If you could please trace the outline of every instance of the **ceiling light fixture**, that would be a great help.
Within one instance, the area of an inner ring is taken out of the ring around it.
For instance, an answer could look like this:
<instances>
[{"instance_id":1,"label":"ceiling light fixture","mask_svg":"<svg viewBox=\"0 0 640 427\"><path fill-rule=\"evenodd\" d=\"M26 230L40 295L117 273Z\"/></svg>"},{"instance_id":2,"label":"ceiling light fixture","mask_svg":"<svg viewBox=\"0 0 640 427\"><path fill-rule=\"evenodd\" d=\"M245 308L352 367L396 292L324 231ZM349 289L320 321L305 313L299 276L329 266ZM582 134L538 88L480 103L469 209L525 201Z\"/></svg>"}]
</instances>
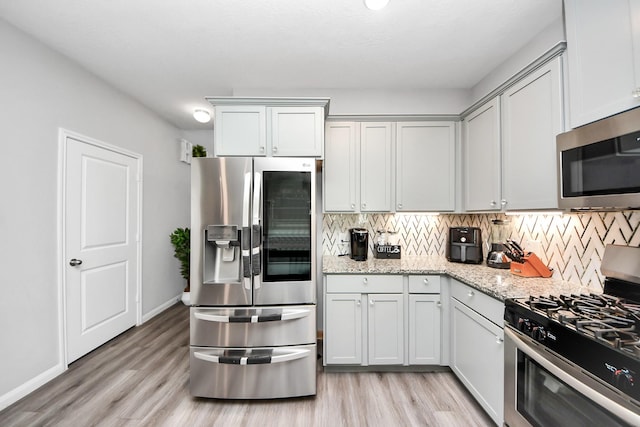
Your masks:
<instances>
[{"instance_id":1,"label":"ceiling light fixture","mask_svg":"<svg viewBox=\"0 0 640 427\"><path fill-rule=\"evenodd\" d=\"M201 123L207 123L211 120L210 114L208 111L201 109L195 109L193 113L193 116L195 120Z\"/></svg>"},{"instance_id":2,"label":"ceiling light fixture","mask_svg":"<svg viewBox=\"0 0 640 427\"><path fill-rule=\"evenodd\" d=\"M384 8L389 2L389 0L364 0L364 3L367 8L371 10L380 10Z\"/></svg>"}]
</instances>

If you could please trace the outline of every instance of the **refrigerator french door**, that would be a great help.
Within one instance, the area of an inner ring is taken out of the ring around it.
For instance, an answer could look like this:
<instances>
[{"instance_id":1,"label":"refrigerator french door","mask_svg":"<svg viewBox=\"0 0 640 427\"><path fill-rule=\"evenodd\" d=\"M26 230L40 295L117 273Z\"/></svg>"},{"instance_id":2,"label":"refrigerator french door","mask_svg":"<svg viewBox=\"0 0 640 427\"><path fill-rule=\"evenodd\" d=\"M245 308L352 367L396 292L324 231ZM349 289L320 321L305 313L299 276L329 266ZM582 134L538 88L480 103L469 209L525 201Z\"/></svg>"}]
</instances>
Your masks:
<instances>
[{"instance_id":1,"label":"refrigerator french door","mask_svg":"<svg viewBox=\"0 0 640 427\"><path fill-rule=\"evenodd\" d=\"M315 161L311 159L235 158L199 158L192 161L191 227L191 391L194 396L224 398L275 398L315 394L316 314Z\"/></svg>"}]
</instances>

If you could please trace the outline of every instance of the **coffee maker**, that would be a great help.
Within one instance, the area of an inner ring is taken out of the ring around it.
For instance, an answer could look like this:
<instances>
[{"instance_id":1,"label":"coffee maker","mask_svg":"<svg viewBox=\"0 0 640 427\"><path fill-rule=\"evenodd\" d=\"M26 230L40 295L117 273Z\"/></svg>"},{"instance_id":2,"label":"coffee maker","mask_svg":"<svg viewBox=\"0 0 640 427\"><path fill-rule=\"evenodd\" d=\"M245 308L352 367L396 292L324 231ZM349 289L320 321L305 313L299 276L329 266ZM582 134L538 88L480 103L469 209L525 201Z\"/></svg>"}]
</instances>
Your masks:
<instances>
[{"instance_id":1,"label":"coffee maker","mask_svg":"<svg viewBox=\"0 0 640 427\"><path fill-rule=\"evenodd\" d=\"M351 259L358 261L363 261L367 260L368 246L368 231L363 228L352 228L348 231L350 232L350 237Z\"/></svg>"},{"instance_id":2,"label":"coffee maker","mask_svg":"<svg viewBox=\"0 0 640 427\"><path fill-rule=\"evenodd\" d=\"M510 260L505 253L505 249L504 242L506 242L510 235L509 222L508 220L493 219L492 221L488 253L486 263L488 267L503 269L510 269Z\"/></svg>"}]
</instances>

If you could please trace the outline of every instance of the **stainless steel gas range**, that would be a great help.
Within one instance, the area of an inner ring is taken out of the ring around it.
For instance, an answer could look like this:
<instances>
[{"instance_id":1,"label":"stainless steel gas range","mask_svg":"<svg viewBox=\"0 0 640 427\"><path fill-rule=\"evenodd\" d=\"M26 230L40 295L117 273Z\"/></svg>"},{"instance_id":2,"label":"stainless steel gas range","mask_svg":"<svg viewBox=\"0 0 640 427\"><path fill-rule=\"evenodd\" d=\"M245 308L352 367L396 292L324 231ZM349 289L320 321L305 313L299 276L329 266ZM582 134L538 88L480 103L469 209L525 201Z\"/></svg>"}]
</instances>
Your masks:
<instances>
[{"instance_id":1,"label":"stainless steel gas range","mask_svg":"<svg viewBox=\"0 0 640 427\"><path fill-rule=\"evenodd\" d=\"M640 426L640 248L609 245L605 251L601 268L605 278L604 294L546 296L523 299L509 299L505 302L505 424L511 427L528 426L546 427L551 426Z\"/></svg>"}]
</instances>

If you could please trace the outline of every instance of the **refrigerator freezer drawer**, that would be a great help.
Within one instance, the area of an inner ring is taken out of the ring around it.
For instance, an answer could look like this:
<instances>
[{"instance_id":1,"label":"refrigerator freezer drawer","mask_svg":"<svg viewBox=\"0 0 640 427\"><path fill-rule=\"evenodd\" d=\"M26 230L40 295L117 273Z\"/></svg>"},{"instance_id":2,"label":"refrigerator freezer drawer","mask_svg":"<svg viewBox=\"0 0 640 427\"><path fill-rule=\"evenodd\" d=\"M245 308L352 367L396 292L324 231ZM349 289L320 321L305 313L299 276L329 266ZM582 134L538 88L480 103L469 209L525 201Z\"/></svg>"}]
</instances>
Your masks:
<instances>
[{"instance_id":1,"label":"refrigerator freezer drawer","mask_svg":"<svg viewBox=\"0 0 640 427\"><path fill-rule=\"evenodd\" d=\"M201 397L231 399L266 399L316 395L316 344L311 345L245 349L247 348L230 348L190 347L190 391L193 396Z\"/></svg>"},{"instance_id":2,"label":"refrigerator freezer drawer","mask_svg":"<svg viewBox=\"0 0 640 427\"><path fill-rule=\"evenodd\" d=\"M236 308L218 308L190 307L190 345L195 346L226 347L263 347L304 344L311 344L316 342L316 305L301 305L295 306Z\"/></svg>"}]
</instances>

